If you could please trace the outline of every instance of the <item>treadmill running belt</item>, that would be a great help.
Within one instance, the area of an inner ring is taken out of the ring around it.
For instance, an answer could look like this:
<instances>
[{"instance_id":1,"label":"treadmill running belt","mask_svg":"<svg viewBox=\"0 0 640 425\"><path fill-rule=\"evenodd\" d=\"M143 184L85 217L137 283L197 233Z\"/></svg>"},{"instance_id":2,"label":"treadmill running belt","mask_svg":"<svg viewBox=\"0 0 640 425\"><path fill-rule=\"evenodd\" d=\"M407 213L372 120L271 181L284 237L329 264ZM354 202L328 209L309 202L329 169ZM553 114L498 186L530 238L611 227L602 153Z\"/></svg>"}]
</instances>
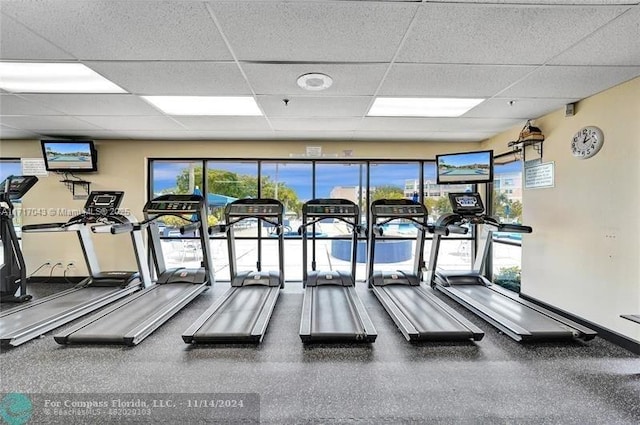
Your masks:
<instances>
[{"instance_id":1,"label":"treadmill running belt","mask_svg":"<svg viewBox=\"0 0 640 425\"><path fill-rule=\"evenodd\" d=\"M362 328L360 322L356 316L353 306L346 288L339 286L319 286L313 288L312 303L311 309L312 313L311 328L311 335L323 334L338 335L347 335L362 334Z\"/></svg>"},{"instance_id":2,"label":"treadmill running belt","mask_svg":"<svg viewBox=\"0 0 640 425\"><path fill-rule=\"evenodd\" d=\"M147 318L153 315L154 312L180 295L183 291L192 289L194 285L188 284L168 284L157 286L152 290L124 305L113 312L91 323L68 336L68 340L73 342L92 341L115 342L122 342L123 338L129 331L137 326Z\"/></svg>"},{"instance_id":3,"label":"treadmill running belt","mask_svg":"<svg viewBox=\"0 0 640 425\"><path fill-rule=\"evenodd\" d=\"M116 289L107 287L88 287L73 291L65 295L54 298L41 304L37 304L32 307L19 310L0 319L0 335L7 335L26 327L30 327L33 325L76 309L97 299L112 293L122 291L121 287Z\"/></svg>"},{"instance_id":4,"label":"treadmill running belt","mask_svg":"<svg viewBox=\"0 0 640 425\"><path fill-rule=\"evenodd\" d=\"M214 338L219 337L250 336L258 317L263 309L269 295L274 287L262 286L240 286L221 307L218 311L207 320L194 335L195 338L210 337Z\"/></svg>"},{"instance_id":5,"label":"treadmill running belt","mask_svg":"<svg viewBox=\"0 0 640 425\"><path fill-rule=\"evenodd\" d=\"M429 297L422 293L422 289L416 287L401 285L385 286L380 288L386 292L396 305L409 320L420 334L434 336L441 334L444 337L451 337L459 334L463 338L469 338L473 335L470 330L444 311L434 303L430 301Z\"/></svg>"},{"instance_id":6,"label":"treadmill running belt","mask_svg":"<svg viewBox=\"0 0 640 425\"><path fill-rule=\"evenodd\" d=\"M529 331L533 335L539 335L547 337L564 337L571 338L573 335L572 331L558 322L530 308L492 290L486 287L478 285L460 285L446 288L454 293L457 291L461 292L482 305L488 310L493 311L512 322Z\"/></svg>"}]
</instances>

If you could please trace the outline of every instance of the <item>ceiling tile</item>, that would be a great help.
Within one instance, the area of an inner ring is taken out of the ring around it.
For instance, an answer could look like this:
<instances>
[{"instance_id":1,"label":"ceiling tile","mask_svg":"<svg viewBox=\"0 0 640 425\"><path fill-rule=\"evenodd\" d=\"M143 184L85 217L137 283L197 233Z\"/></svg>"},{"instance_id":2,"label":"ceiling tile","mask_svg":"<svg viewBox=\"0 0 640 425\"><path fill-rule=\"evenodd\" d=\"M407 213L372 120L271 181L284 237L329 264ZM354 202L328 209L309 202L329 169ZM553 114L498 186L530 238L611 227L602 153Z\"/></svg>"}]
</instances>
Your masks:
<instances>
[{"instance_id":1,"label":"ceiling tile","mask_svg":"<svg viewBox=\"0 0 640 425\"><path fill-rule=\"evenodd\" d=\"M282 96L258 96L258 102L267 117L364 117L373 98L368 96L352 97L298 97L294 96L288 97L289 102L285 105Z\"/></svg>"},{"instance_id":2,"label":"ceiling tile","mask_svg":"<svg viewBox=\"0 0 640 425\"><path fill-rule=\"evenodd\" d=\"M46 105L57 110L70 115L162 115L159 111L137 96L125 94L23 94L21 97L36 104Z\"/></svg>"},{"instance_id":3,"label":"ceiling tile","mask_svg":"<svg viewBox=\"0 0 640 425\"><path fill-rule=\"evenodd\" d=\"M269 120L274 130L279 131L351 131L356 129L360 126L361 118L273 118Z\"/></svg>"},{"instance_id":4,"label":"ceiling tile","mask_svg":"<svg viewBox=\"0 0 640 425\"><path fill-rule=\"evenodd\" d=\"M28 130L40 133L49 130L75 130L90 131L98 128L89 123L73 117L67 116L0 116L0 122L1 124L18 129Z\"/></svg>"},{"instance_id":5,"label":"ceiling tile","mask_svg":"<svg viewBox=\"0 0 640 425\"><path fill-rule=\"evenodd\" d=\"M483 118L512 118L525 120L538 118L559 109L563 109L566 104L577 100L571 98L551 99L539 98L541 99L521 98L493 98L485 101L468 112L463 117L470 118L476 117ZM513 100L513 104L508 103Z\"/></svg>"},{"instance_id":6,"label":"ceiling tile","mask_svg":"<svg viewBox=\"0 0 640 425\"><path fill-rule=\"evenodd\" d=\"M623 15L592 34L550 61L551 64L570 65L640 65L640 6L636 6Z\"/></svg>"},{"instance_id":7,"label":"ceiling tile","mask_svg":"<svg viewBox=\"0 0 640 425\"><path fill-rule=\"evenodd\" d=\"M61 112L50 108L44 105L38 100L30 101L16 95L8 95L2 94L0 97L0 115L61 115Z\"/></svg>"},{"instance_id":8,"label":"ceiling tile","mask_svg":"<svg viewBox=\"0 0 640 425\"><path fill-rule=\"evenodd\" d=\"M333 140L340 141L348 141L352 139L353 131L343 130L339 131L317 130L310 131L304 130L306 131L275 131L275 140L314 141ZM295 156L299 154L304 154L296 147L296 151L289 153Z\"/></svg>"},{"instance_id":9,"label":"ceiling tile","mask_svg":"<svg viewBox=\"0 0 640 425\"><path fill-rule=\"evenodd\" d=\"M0 126L0 140L5 139L5 140L14 139L28 139L39 138L39 135L36 133L24 130L20 130L4 126ZM1 148L0 153L1 155Z\"/></svg>"},{"instance_id":10,"label":"ceiling tile","mask_svg":"<svg viewBox=\"0 0 640 425\"><path fill-rule=\"evenodd\" d=\"M356 131L353 135L353 141L387 141L391 143L398 141L453 142L478 142L489 138L495 134L492 132L483 132L473 131L465 132L461 131L457 132L430 132L426 131L418 132L406 132L384 131ZM418 158L421 159L431 159L433 156L426 158Z\"/></svg>"},{"instance_id":11,"label":"ceiling tile","mask_svg":"<svg viewBox=\"0 0 640 425\"><path fill-rule=\"evenodd\" d=\"M418 5L413 3L354 2L212 2L211 6L236 56L241 60L284 61L344 61L351 62L374 61L386 61L392 59Z\"/></svg>"},{"instance_id":12,"label":"ceiling tile","mask_svg":"<svg viewBox=\"0 0 640 425\"><path fill-rule=\"evenodd\" d=\"M617 7L593 6L528 6L506 5L424 3L419 10L417 18L397 58L399 62L482 64L542 64L626 10L626 6Z\"/></svg>"},{"instance_id":13,"label":"ceiling tile","mask_svg":"<svg viewBox=\"0 0 640 425\"><path fill-rule=\"evenodd\" d=\"M0 14L0 59L5 60L57 60L74 59L71 55L31 31L4 14ZM0 10L4 9L5 5L3 5Z\"/></svg>"},{"instance_id":14,"label":"ceiling tile","mask_svg":"<svg viewBox=\"0 0 640 425\"><path fill-rule=\"evenodd\" d=\"M119 131L126 130L153 130L157 131L170 130L183 130L184 128L171 118L163 116L83 116L81 119L103 129Z\"/></svg>"},{"instance_id":15,"label":"ceiling tile","mask_svg":"<svg viewBox=\"0 0 640 425\"><path fill-rule=\"evenodd\" d=\"M132 94L145 95L252 95L251 90L236 63L230 62L188 62L184 61L170 62L140 62L136 61L122 62L89 62L85 64Z\"/></svg>"},{"instance_id":16,"label":"ceiling tile","mask_svg":"<svg viewBox=\"0 0 640 425\"><path fill-rule=\"evenodd\" d=\"M172 118L189 130L202 131L245 131L249 132L254 131L270 131L271 129L265 117L233 116L222 116L218 117L210 116L176 116Z\"/></svg>"},{"instance_id":17,"label":"ceiling tile","mask_svg":"<svg viewBox=\"0 0 640 425\"><path fill-rule=\"evenodd\" d=\"M376 91L388 66L387 64L328 64L324 63L310 64L272 64L242 63L241 65L250 83L256 94L326 96L373 95ZM298 77L304 74L313 72L324 73L332 78L333 82L332 86L321 92L311 92L300 88L297 84Z\"/></svg>"},{"instance_id":18,"label":"ceiling tile","mask_svg":"<svg viewBox=\"0 0 640 425\"><path fill-rule=\"evenodd\" d=\"M57 0L55 1L3 2L1 11L22 23L33 31L79 59L90 60L126 60L165 59L228 60L232 59L224 41L209 14L204 2L176 1L117 1L99 0L89 1Z\"/></svg>"},{"instance_id":19,"label":"ceiling tile","mask_svg":"<svg viewBox=\"0 0 640 425\"><path fill-rule=\"evenodd\" d=\"M473 118L415 118L393 117L365 117L360 128L361 131L384 131L407 132L415 132L419 131L432 132L497 132L505 130L514 125L519 124L522 120L515 119Z\"/></svg>"},{"instance_id":20,"label":"ceiling tile","mask_svg":"<svg viewBox=\"0 0 640 425\"><path fill-rule=\"evenodd\" d=\"M501 93L499 97L562 98L581 99L592 95L640 75L640 67L609 67L605 66L599 67L577 66L543 66L510 88Z\"/></svg>"},{"instance_id":21,"label":"ceiling tile","mask_svg":"<svg viewBox=\"0 0 640 425\"><path fill-rule=\"evenodd\" d=\"M209 140L213 142L220 140L266 140L273 139L272 133L258 132L251 131L247 132L209 131L159 131L155 130L137 131L122 131L120 134L134 140L174 140L178 142L190 140ZM215 148L215 144L211 144L212 149ZM211 154L215 155L215 151L211 151ZM207 155L205 152L203 155Z\"/></svg>"},{"instance_id":22,"label":"ceiling tile","mask_svg":"<svg viewBox=\"0 0 640 425\"><path fill-rule=\"evenodd\" d=\"M535 69L535 66L450 65L440 64L393 64L378 94L389 96L424 96L435 97L440 96L463 97L491 97Z\"/></svg>"}]
</instances>

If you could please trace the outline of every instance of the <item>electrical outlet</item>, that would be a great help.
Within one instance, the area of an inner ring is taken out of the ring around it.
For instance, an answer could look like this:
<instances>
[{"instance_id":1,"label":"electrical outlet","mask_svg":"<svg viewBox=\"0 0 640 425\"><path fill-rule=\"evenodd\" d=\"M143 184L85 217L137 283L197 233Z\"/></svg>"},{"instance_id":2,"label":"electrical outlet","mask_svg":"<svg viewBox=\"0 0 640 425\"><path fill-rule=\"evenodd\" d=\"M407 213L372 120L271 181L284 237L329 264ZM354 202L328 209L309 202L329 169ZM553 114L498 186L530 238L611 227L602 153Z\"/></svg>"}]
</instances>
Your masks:
<instances>
[{"instance_id":1,"label":"electrical outlet","mask_svg":"<svg viewBox=\"0 0 640 425\"><path fill-rule=\"evenodd\" d=\"M75 263L72 261L71 261L67 263L66 266L67 269L74 269L75 267Z\"/></svg>"}]
</instances>

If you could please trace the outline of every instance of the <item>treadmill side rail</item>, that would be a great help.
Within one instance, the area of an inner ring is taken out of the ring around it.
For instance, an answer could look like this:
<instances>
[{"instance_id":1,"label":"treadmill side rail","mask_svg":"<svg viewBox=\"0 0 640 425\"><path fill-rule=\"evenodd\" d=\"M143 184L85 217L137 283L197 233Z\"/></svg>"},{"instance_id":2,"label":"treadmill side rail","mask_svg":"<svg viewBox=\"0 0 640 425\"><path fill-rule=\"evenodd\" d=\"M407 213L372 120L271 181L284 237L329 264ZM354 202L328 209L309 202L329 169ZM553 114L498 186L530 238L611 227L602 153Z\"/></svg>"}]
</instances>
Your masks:
<instances>
[{"instance_id":1,"label":"treadmill side rail","mask_svg":"<svg viewBox=\"0 0 640 425\"><path fill-rule=\"evenodd\" d=\"M575 331L576 338L587 341L597 337L597 332L576 322L553 312L541 306L527 300L510 291L495 284L494 284L489 288L492 290L510 298L559 322L574 329Z\"/></svg>"},{"instance_id":2,"label":"treadmill side rail","mask_svg":"<svg viewBox=\"0 0 640 425\"><path fill-rule=\"evenodd\" d=\"M140 286L133 286L113 291L101 297L94 299L89 302L69 309L62 313L41 322L35 323L9 334L0 336L0 342L4 345L17 346L29 341L85 315L137 291ZM47 303L41 303L39 308L46 308ZM5 316L9 319L11 317Z\"/></svg>"}]
</instances>

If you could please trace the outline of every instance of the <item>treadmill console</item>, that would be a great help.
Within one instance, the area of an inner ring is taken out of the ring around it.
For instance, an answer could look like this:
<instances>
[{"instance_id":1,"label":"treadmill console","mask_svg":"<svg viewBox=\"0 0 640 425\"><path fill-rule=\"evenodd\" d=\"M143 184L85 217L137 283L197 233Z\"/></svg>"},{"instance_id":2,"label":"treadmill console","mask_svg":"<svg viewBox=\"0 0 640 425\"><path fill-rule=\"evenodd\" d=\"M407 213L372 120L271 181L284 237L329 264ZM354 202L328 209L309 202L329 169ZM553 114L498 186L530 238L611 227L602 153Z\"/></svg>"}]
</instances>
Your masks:
<instances>
[{"instance_id":1,"label":"treadmill console","mask_svg":"<svg viewBox=\"0 0 640 425\"><path fill-rule=\"evenodd\" d=\"M122 191L92 191L89 195L87 200L84 206L84 210L87 215L94 216L101 216L103 217L117 214L117 210L121 204L124 194Z\"/></svg>"},{"instance_id":2,"label":"treadmill console","mask_svg":"<svg viewBox=\"0 0 640 425\"><path fill-rule=\"evenodd\" d=\"M5 196L3 198L13 200L22 198L28 191L39 179L35 176L8 176L1 184L0 189Z\"/></svg>"},{"instance_id":3,"label":"treadmill console","mask_svg":"<svg viewBox=\"0 0 640 425\"><path fill-rule=\"evenodd\" d=\"M394 217L399 217L403 218L410 217L415 217L420 218L429 215L424 205L414 201L405 199L385 199L374 201L371 206L372 213L376 217L385 217L389 218Z\"/></svg>"},{"instance_id":4,"label":"treadmill console","mask_svg":"<svg viewBox=\"0 0 640 425\"><path fill-rule=\"evenodd\" d=\"M204 199L201 195L189 194L181 195L172 194L168 195L162 195L149 201L144 207L143 211L150 214L164 214L168 213L173 214L192 214L199 213L204 204Z\"/></svg>"},{"instance_id":5,"label":"treadmill console","mask_svg":"<svg viewBox=\"0 0 640 425\"><path fill-rule=\"evenodd\" d=\"M278 217L282 215L284 211L284 206L280 201L273 199L239 199L227 205L225 214L229 217Z\"/></svg>"},{"instance_id":6,"label":"treadmill console","mask_svg":"<svg viewBox=\"0 0 640 425\"><path fill-rule=\"evenodd\" d=\"M454 213L463 216L476 216L484 213L485 209L479 193L475 192L468 193L449 193L448 196Z\"/></svg>"},{"instance_id":7,"label":"treadmill console","mask_svg":"<svg viewBox=\"0 0 640 425\"><path fill-rule=\"evenodd\" d=\"M308 217L358 217L359 214L357 205L351 201L343 199L317 199L305 203L303 207L303 213Z\"/></svg>"}]
</instances>

